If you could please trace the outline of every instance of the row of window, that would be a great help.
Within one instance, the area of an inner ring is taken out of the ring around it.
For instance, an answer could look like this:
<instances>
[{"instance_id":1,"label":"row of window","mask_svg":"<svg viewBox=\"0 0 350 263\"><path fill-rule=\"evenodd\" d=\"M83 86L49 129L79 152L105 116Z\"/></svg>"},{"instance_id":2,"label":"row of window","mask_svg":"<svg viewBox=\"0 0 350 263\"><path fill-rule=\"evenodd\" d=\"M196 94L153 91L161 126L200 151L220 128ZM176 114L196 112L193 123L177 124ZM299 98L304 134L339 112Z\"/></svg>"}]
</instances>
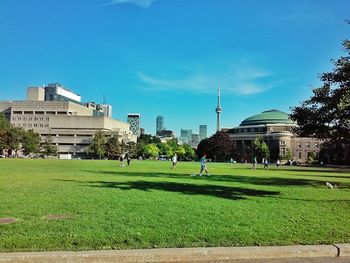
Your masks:
<instances>
[{"instance_id":1,"label":"row of window","mask_svg":"<svg viewBox=\"0 0 350 263\"><path fill-rule=\"evenodd\" d=\"M311 147L311 143L310 142L306 142L305 144L306 148L310 148ZM302 143L300 142L298 142L297 145L298 148L302 148ZM283 146L287 144L286 143L285 141L280 141L280 145L282 146L283 144ZM314 145L315 148L318 148L319 146L318 142L317 144L316 142Z\"/></svg>"},{"instance_id":2,"label":"row of window","mask_svg":"<svg viewBox=\"0 0 350 263\"><path fill-rule=\"evenodd\" d=\"M42 114L53 115L68 115L66 114L72 115L72 112L62 111L13 111L13 114L24 114L28 115L39 114L44 115Z\"/></svg>"},{"instance_id":3,"label":"row of window","mask_svg":"<svg viewBox=\"0 0 350 263\"><path fill-rule=\"evenodd\" d=\"M48 128L49 126L49 124L45 123L47 124L39 123L40 124L36 123L32 124L33 123L27 123L29 124L25 123L21 124L22 123L18 123L14 125L16 126L15 127L31 128L34 128L32 127L37 128L37 127L44 128L42 127Z\"/></svg>"},{"instance_id":4,"label":"row of window","mask_svg":"<svg viewBox=\"0 0 350 263\"><path fill-rule=\"evenodd\" d=\"M260 127L258 128L248 128L234 129L233 133L234 132L235 133L239 133L254 132L265 132L267 131L266 127Z\"/></svg>"},{"instance_id":5,"label":"row of window","mask_svg":"<svg viewBox=\"0 0 350 263\"><path fill-rule=\"evenodd\" d=\"M49 117L24 117L18 116L20 117L12 117L12 121L34 121L32 120L37 121L49 121Z\"/></svg>"}]
</instances>

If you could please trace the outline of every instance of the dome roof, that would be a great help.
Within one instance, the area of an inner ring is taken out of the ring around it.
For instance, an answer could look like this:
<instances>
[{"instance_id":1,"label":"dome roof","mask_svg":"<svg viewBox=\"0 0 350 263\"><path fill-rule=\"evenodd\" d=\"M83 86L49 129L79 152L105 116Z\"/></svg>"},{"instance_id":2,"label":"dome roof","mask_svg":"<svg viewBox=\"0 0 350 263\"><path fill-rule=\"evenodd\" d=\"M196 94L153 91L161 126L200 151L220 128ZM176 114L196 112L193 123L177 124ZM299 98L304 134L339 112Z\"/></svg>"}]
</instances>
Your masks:
<instances>
[{"instance_id":1,"label":"dome roof","mask_svg":"<svg viewBox=\"0 0 350 263\"><path fill-rule=\"evenodd\" d=\"M289 116L287 113L280 111L272 109L272 110L265 111L259 114L254 115L242 121L240 125L241 126L257 125L264 124L295 124L291 119L290 121Z\"/></svg>"}]
</instances>

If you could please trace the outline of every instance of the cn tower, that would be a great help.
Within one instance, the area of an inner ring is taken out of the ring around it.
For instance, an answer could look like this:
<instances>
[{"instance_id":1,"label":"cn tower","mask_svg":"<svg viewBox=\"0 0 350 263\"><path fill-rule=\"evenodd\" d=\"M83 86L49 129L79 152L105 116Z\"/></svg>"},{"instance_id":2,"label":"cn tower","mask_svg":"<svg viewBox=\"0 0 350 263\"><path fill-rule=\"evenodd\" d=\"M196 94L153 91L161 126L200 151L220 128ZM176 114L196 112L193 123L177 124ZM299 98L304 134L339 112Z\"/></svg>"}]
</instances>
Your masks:
<instances>
[{"instance_id":1,"label":"cn tower","mask_svg":"<svg viewBox=\"0 0 350 263\"><path fill-rule=\"evenodd\" d=\"M220 82L218 85L218 104L215 110L217 115L217 132L221 130L220 125L220 115L222 111L222 109L220 105Z\"/></svg>"}]
</instances>

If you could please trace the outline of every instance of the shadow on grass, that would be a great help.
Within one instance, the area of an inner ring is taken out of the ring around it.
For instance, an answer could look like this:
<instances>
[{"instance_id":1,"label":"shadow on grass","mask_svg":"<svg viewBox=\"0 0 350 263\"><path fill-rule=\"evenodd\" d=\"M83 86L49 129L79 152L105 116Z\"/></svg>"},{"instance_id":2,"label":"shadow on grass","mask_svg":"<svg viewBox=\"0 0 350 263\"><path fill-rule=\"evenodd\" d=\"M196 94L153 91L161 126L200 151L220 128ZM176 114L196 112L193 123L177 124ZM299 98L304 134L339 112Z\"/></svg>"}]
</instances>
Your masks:
<instances>
[{"instance_id":1,"label":"shadow on grass","mask_svg":"<svg viewBox=\"0 0 350 263\"><path fill-rule=\"evenodd\" d=\"M240 200L245 199L248 197L254 197L275 196L281 193L277 191L270 191L253 189L238 187L233 187L217 185L210 185L204 184L204 185L181 183L171 182L137 181L122 182L100 181L87 181L69 180L53 179L56 181L71 182L75 182L80 183L85 186L100 188L110 188L124 190L136 190L147 191L156 190L181 193L187 195L202 195L213 196L233 200Z\"/></svg>"},{"instance_id":2,"label":"shadow on grass","mask_svg":"<svg viewBox=\"0 0 350 263\"><path fill-rule=\"evenodd\" d=\"M189 175L174 173L149 173L139 172L117 171L98 171L86 170L83 172L87 172L97 174L113 175L120 176L132 177L169 178L178 179L199 180L201 179L210 181L227 182L232 182L248 184L267 186L325 186L325 182L329 180L320 180L300 178L271 177L261 176L224 175L214 175L207 178L193 177ZM335 183L341 188L350 188L350 183L337 182L339 181L338 179ZM340 178L342 177L336 177L334 179ZM306 178L310 175L305 175Z\"/></svg>"}]
</instances>

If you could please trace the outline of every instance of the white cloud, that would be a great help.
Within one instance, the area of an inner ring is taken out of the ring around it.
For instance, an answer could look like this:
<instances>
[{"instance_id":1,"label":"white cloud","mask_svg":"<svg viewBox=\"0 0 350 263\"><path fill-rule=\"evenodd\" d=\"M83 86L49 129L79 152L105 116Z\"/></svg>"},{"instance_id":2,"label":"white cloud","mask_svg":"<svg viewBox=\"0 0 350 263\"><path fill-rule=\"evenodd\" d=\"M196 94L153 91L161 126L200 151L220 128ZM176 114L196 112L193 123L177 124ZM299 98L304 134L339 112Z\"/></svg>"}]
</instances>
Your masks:
<instances>
[{"instance_id":1,"label":"white cloud","mask_svg":"<svg viewBox=\"0 0 350 263\"><path fill-rule=\"evenodd\" d=\"M105 4L106 5L123 4L133 4L143 8L147 8L151 6L154 1L157 1L155 0L113 0Z\"/></svg>"},{"instance_id":2,"label":"white cloud","mask_svg":"<svg viewBox=\"0 0 350 263\"><path fill-rule=\"evenodd\" d=\"M142 82L143 90L150 91L169 91L173 90L206 93L216 93L217 91L218 82L220 81L220 85L223 92L245 96L264 92L274 87L271 83L266 83L266 80L271 74L265 71L253 68L242 68L244 69L232 70L226 73L215 74L211 73L206 74L202 73L200 74L193 74L187 77L181 78L168 78L151 76L144 73L139 73L137 78Z\"/></svg>"}]
</instances>

